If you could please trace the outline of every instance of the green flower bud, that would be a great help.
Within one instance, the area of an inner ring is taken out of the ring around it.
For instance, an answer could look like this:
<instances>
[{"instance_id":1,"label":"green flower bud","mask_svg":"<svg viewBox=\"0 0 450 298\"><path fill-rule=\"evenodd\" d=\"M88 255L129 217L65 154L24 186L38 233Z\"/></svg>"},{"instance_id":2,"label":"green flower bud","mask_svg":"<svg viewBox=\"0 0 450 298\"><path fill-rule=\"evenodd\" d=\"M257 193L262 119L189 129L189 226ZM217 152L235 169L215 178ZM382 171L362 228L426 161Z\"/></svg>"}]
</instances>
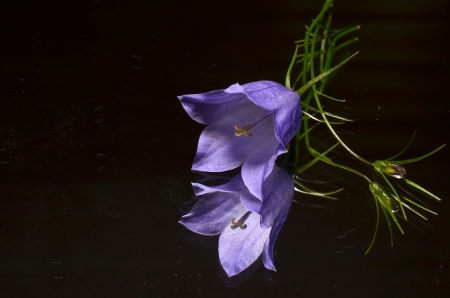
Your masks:
<instances>
[{"instance_id":1,"label":"green flower bud","mask_svg":"<svg viewBox=\"0 0 450 298\"><path fill-rule=\"evenodd\" d=\"M384 208L389 209L394 213L398 211L399 209L399 205L391 193L390 193L382 186L377 182L373 181L369 183L369 188L372 193L375 197L381 204Z\"/></svg>"},{"instance_id":2,"label":"green flower bud","mask_svg":"<svg viewBox=\"0 0 450 298\"><path fill-rule=\"evenodd\" d=\"M401 165L396 164L387 162L385 161L378 161L378 160L373 163L373 165L376 171L382 172L386 174L395 178L399 179L403 178L406 174L406 169Z\"/></svg>"}]
</instances>

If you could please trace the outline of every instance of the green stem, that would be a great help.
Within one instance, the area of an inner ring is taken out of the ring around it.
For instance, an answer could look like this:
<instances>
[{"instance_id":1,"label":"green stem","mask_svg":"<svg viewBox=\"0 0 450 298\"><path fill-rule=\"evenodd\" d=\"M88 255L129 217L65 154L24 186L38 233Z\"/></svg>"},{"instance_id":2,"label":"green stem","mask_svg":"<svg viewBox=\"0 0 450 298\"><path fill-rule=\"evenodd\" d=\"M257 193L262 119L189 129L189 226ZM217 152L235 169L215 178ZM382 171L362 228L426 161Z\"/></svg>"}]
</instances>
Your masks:
<instances>
[{"instance_id":1,"label":"green stem","mask_svg":"<svg viewBox=\"0 0 450 298\"><path fill-rule=\"evenodd\" d=\"M308 57L308 42L313 28L316 27L317 23L322 20L324 13L328 10L331 5L333 1L334 0L327 0L318 16L314 19L312 23L309 27L305 36L304 44L306 45L304 46L305 52L305 57ZM303 85L307 84L306 83L306 74L308 66L308 62L309 61L305 60L303 66ZM311 42L314 44L315 42L316 41ZM314 38L315 40L315 35Z\"/></svg>"},{"instance_id":2,"label":"green stem","mask_svg":"<svg viewBox=\"0 0 450 298\"><path fill-rule=\"evenodd\" d=\"M314 83L312 86L313 95L316 101L318 108L322 113L322 116L328 128L333 135L344 148L351 154L355 157L363 162L368 164L372 164L373 163L359 156L355 153L342 141L334 130L329 122L325 114L323 114L323 109L319 99L315 85ZM310 69L311 77L313 78L315 77L314 72L314 62L312 59L310 65ZM311 51L314 52L315 43L313 42L311 46ZM317 33L317 29L316 32L314 33Z\"/></svg>"}]
</instances>

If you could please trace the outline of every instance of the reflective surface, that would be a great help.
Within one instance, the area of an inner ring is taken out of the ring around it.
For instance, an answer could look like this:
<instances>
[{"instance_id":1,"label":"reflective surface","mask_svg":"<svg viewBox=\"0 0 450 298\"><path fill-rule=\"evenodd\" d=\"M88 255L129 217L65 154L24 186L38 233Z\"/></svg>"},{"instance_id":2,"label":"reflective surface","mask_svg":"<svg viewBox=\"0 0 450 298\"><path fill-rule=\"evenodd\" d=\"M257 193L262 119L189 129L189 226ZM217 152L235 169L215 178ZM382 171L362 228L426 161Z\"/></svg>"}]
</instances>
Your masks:
<instances>
[{"instance_id":1,"label":"reflective surface","mask_svg":"<svg viewBox=\"0 0 450 298\"><path fill-rule=\"evenodd\" d=\"M2 297L40 296L113 297L267 297L276 295L404 297L421 296L439 297L449 295L450 273L449 245L448 148L419 163L407 165L407 177L440 196L443 201L437 205L430 199L424 199L440 216L429 216L428 225L412 221L418 228L402 222L406 235L396 234L391 248L387 226L381 224L378 237L370 253L364 256L371 239L375 223L375 208L367 184L357 177L329 169L346 188L336 203L301 197L302 205L294 204L275 245L277 273L255 266L245 282L235 287L237 280L223 280L217 252L217 239L200 239L184 230L177 222L183 213L178 209L194 195L189 183L195 179L190 169L202 126L189 119L177 100L176 95L202 92L262 79L282 82L293 51L292 41L301 38L305 27L320 9L322 3L302 3L283 1L276 7L272 1L241 1L237 4L207 1L154 3L142 1L123 2L103 0L62 5L58 2L23 1L4 6L2 16L7 44L2 47L1 68L2 74L0 144L2 198L0 202L0 286ZM344 105L325 101L325 109L359 121L345 126L341 137L359 154L371 160L388 158L403 148L417 127L417 137L405 158L419 156L450 141L448 130L450 110L448 91L450 54L448 50L449 6L447 1L359 1L335 1L334 26L361 25L360 40L353 48L361 53L333 78L328 94L348 100Z\"/></svg>"}]
</instances>

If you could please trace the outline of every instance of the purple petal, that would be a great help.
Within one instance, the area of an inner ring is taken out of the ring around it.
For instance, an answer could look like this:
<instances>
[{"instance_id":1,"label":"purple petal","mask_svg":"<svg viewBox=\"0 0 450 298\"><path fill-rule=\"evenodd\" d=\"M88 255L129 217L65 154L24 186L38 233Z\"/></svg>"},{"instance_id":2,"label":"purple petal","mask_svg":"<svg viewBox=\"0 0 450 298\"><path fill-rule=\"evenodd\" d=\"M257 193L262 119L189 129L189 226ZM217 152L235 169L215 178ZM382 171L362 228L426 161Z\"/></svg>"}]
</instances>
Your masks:
<instances>
[{"instance_id":1,"label":"purple petal","mask_svg":"<svg viewBox=\"0 0 450 298\"><path fill-rule=\"evenodd\" d=\"M238 174L229 181L226 183L221 185L215 186L209 186L198 183L192 183L192 185L194 189L194 191L197 196L206 194L214 192L234 193L242 191L246 189L246 187L242 179L242 178L241 174Z\"/></svg>"},{"instance_id":2,"label":"purple petal","mask_svg":"<svg viewBox=\"0 0 450 298\"><path fill-rule=\"evenodd\" d=\"M260 217L256 214L252 212L245 222L247 226L245 229L237 228L238 229L233 229L229 226L225 228L219 239L219 258L224 269L228 276L232 276L237 274L249 267L261 254L263 250L264 244L268 238L271 230L260 227Z\"/></svg>"},{"instance_id":3,"label":"purple petal","mask_svg":"<svg viewBox=\"0 0 450 298\"><path fill-rule=\"evenodd\" d=\"M202 235L216 235L221 233L226 227L231 225L231 220L236 217L236 214L244 214L248 211L240 202L239 194L224 193L218 192L209 194L208 194L201 198L193 207L190 212L182 217L179 222L192 231Z\"/></svg>"},{"instance_id":4,"label":"purple petal","mask_svg":"<svg viewBox=\"0 0 450 298\"><path fill-rule=\"evenodd\" d=\"M246 188L240 192L240 199L242 204L250 211L254 213L260 214L262 203L261 201L249 192L247 188Z\"/></svg>"},{"instance_id":5,"label":"purple petal","mask_svg":"<svg viewBox=\"0 0 450 298\"><path fill-rule=\"evenodd\" d=\"M292 178L286 170L275 166L272 172L265 182L263 191L264 195L263 203L261 209L262 222L261 225L267 228L272 226L274 221L279 218L280 215L288 211L292 202L294 193L294 183Z\"/></svg>"},{"instance_id":6,"label":"purple petal","mask_svg":"<svg viewBox=\"0 0 450 298\"><path fill-rule=\"evenodd\" d=\"M288 93L296 93L280 84L276 82L270 81L258 81L245 84L241 86L238 84L231 86L225 90L225 92L232 93L243 93L253 102L260 107L270 111L273 111L277 109L281 106L285 104L284 96Z\"/></svg>"},{"instance_id":7,"label":"purple petal","mask_svg":"<svg viewBox=\"0 0 450 298\"><path fill-rule=\"evenodd\" d=\"M273 257L274 243L277 236L287 216L293 199L294 191L294 184L292 179L288 173L283 169L275 167L271 174L265 182L264 192L266 196L264 199L261 209L261 214L262 218L261 225L267 228L272 227L270 236L264 247L263 256L263 262L268 269L275 270Z\"/></svg>"},{"instance_id":8,"label":"purple petal","mask_svg":"<svg viewBox=\"0 0 450 298\"><path fill-rule=\"evenodd\" d=\"M274 264L273 253L274 255L274 244L277 236L286 219L289 210L290 204L288 207L283 210L275 220L271 229L270 235L265 244L262 256L263 262L266 268L272 270L276 271Z\"/></svg>"},{"instance_id":9,"label":"purple petal","mask_svg":"<svg viewBox=\"0 0 450 298\"><path fill-rule=\"evenodd\" d=\"M284 105L279 109L274 111L274 119L275 133L278 139L282 144L286 146L291 140L295 135L300 126L301 122L301 110L299 102L300 98L296 96L294 104L294 100L287 100L285 105ZM293 97L291 93L290 96ZM296 93L293 94L297 95Z\"/></svg>"},{"instance_id":10,"label":"purple petal","mask_svg":"<svg viewBox=\"0 0 450 298\"><path fill-rule=\"evenodd\" d=\"M287 145L289 141L293 138L301 123L301 117L300 96L295 92L278 83L270 81L258 81L239 86L241 85L235 84L224 91L233 94L244 93L251 102L266 110L274 112L274 123L276 136L280 143Z\"/></svg>"},{"instance_id":11,"label":"purple petal","mask_svg":"<svg viewBox=\"0 0 450 298\"><path fill-rule=\"evenodd\" d=\"M237 123L242 127L247 124L255 122L268 112L260 108L248 100L240 105L238 109L219 121L211 124L204 129L200 137L197 151L192 168L194 170L210 172L220 172L230 170L238 167L251 155L258 154L273 147L278 141L275 136L273 126L273 120L271 117L267 118L251 128L252 136L248 137L244 135L236 136L234 127Z\"/></svg>"},{"instance_id":12,"label":"purple petal","mask_svg":"<svg viewBox=\"0 0 450 298\"><path fill-rule=\"evenodd\" d=\"M244 100L245 96L242 94L232 94L224 92L224 90L218 90L200 94L183 95L178 97L183 107L193 120L203 124L209 124L213 122L221 120L224 117L228 115L231 110L235 109L238 102Z\"/></svg>"},{"instance_id":13,"label":"purple petal","mask_svg":"<svg viewBox=\"0 0 450 298\"><path fill-rule=\"evenodd\" d=\"M259 150L248 157L245 161L242 167L242 176L245 183L250 192L255 196L261 200L263 199L263 186L264 182L271 172L274 166L275 160L277 156L287 151L276 139L268 139L263 146L264 150Z\"/></svg>"}]
</instances>

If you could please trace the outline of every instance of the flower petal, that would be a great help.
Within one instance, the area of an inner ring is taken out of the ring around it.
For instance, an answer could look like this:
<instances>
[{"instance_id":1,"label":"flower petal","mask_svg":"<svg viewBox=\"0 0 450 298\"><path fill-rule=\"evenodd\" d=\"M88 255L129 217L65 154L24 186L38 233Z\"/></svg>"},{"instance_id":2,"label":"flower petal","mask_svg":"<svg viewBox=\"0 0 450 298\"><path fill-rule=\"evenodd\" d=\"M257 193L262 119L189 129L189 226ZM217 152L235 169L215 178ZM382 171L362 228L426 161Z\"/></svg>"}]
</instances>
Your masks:
<instances>
[{"instance_id":1,"label":"flower petal","mask_svg":"<svg viewBox=\"0 0 450 298\"><path fill-rule=\"evenodd\" d=\"M275 167L265 183L264 192L266 196L261 207L261 213L262 219L261 223L262 227L271 228L270 236L265 244L263 254L263 262L266 268L271 270L275 270L273 257L274 243L277 236L288 214L294 195L294 184L292 179L288 173L282 168Z\"/></svg>"},{"instance_id":2,"label":"flower petal","mask_svg":"<svg viewBox=\"0 0 450 298\"><path fill-rule=\"evenodd\" d=\"M213 122L218 121L227 116L232 109L234 109L238 101L244 100L245 95L237 94L232 94L224 92L224 90L216 90L216 91L206 92L208 93L184 95L178 97L183 107L192 119L203 124L209 124Z\"/></svg>"},{"instance_id":3,"label":"flower petal","mask_svg":"<svg viewBox=\"0 0 450 298\"><path fill-rule=\"evenodd\" d=\"M249 211L259 213L262 205L261 201L251 194L244 183L241 174L239 174L234 177L228 182L224 184L215 186L209 186L197 183L192 183L194 190L195 194L198 196L210 193L218 192L231 193L239 193L241 202Z\"/></svg>"},{"instance_id":4,"label":"flower petal","mask_svg":"<svg viewBox=\"0 0 450 298\"><path fill-rule=\"evenodd\" d=\"M284 96L288 93L296 93L282 85L276 82L262 80L264 81L258 81L245 84L241 86L238 84L231 86L224 91L230 93L243 93L253 102L260 107L270 111L273 111L277 109L281 106L285 104Z\"/></svg>"},{"instance_id":5,"label":"flower petal","mask_svg":"<svg viewBox=\"0 0 450 298\"><path fill-rule=\"evenodd\" d=\"M286 152L286 149L274 138L272 139L267 139L266 144L264 144L264 150L260 150L256 151L246 159L242 167L242 175L244 182L251 193L255 196L261 200L263 199L263 185L265 180L269 176L273 169L276 157L281 154Z\"/></svg>"},{"instance_id":6,"label":"flower petal","mask_svg":"<svg viewBox=\"0 0 450 298\"><path fill-rule=\"evenodd\" d=\"M277 236L280 230L286 219L289 210L290 204L287 209L286 207L279 215L275 220L271 229L270 235L265 244L262 256L263 262L266 268L272 270L276 271L274 263L273 254L274 256L274 244Z\"/></svg>"},{"instance_id":7,"label":"flower petal","mask_svg":"<svg viewBox=\"0 0 450 298\"><path fill-rule=\"evenodd\" d=\"M301 117L300 98L289 94L291 97L295 97L295 100L286 100L286 104L281 107L274 112L274 121L275 133L278 139L282 144L286 146L291 140L295 135L300 126L301 122ZM285 96L286 99L289 96ZM296 93L293 94L297 95Z\"/></svg>"},{"instance_id":8,"label":"flower petal","mask_svg":"<svg viewBox=\"0 0 450 298\"><path fill-rule=\"evenodd\" d=\"M244 93L250 101L262 108L269 111L274 111L274 123L276 136L280 143L286 146L294 136L300 125L301 121L301 117L300 96L295 92L278 83L270 81L257 81L240 86L239 84L232 85L224 91L233 94Z\"/></svg>"},{"instance_id":9,"label":"flower petal","mask_svg":"<svg viewBox=\"0 0 450 298\"><path fill-rule=\"evenodd\" d=\"M179 222L192 231L202 235L216 235L221 233L226 227L231 225L231 220L236 217L236 214L244 214L248 211L240 202L239 194L217 192L208 194L201 198L194 206L189 213L182 217Z\"/></svg>"},{"instance_id":10,"label":"flower petal","mask_svg":"<svg viewBox=\"0 0 450 298\"><path fill-rule=\"evenodd\" d=\"M241 174L238 174L225 184L214 186L209 186L198 183L192 183L192 185L194 189L194 191L197 196L215 192L235 193L241 191L246 190L246 187L242 179L242 178Z\"/></svg>"},{"instance_id":11,"label":"flower petal","mask_svg":"<svg viewBox=\"0 0 450 298\"><path fill-rule=\"evenodd\" d=\"M269 236L271 229L262 228L260 224L260 216L252 212L245 222L247 226L245 229L237 228L238 229L233 229L229 226L225 228L219 239L219 258L224 269L228 276L236 275L251 265L261 254L265 243Z\"/></svg>"},{"instance_id":12,"label":"flower petal","mask_svg":"<svg viewBox=\"0 0 450 298\"><path fill-rule=\"evenodd\" d=\"M262 203L258 198L251 194L247 188L246 188L240 192L240 199L242 204L250 211L254 213L260 214Z\"/></svg>"},{"instance_id":13,"label":"flower petal","mask_svg":"<svg viewBox=\"0 0 450 298\"><path fill-rule=\"evenodd\" d=\"M266 180L264 184L264 188L263 192L264 196L263 203L261 209L261 214L262 218L261 225L267 228L272 226L275 220L279 218L281 214L287 213L293 200L294 192L294 183L292 178L287 171L279 167L274 167L273 171Z\"/></svg>"},{"instance_id":14,"label":"flower petal","mask_svg":"<svg viewBox=\"0 0 450 298\"><path fill-rule=\"evenodd\" d=\"M244 135L236 136L234 127L237 123L242 127L246 124L254 122L267 112L247 100L239 105L239 109L231 113L225 118L206 127L201 134L196 154L192 168L194 170L210 172L220 172L230 170L238 167L251 155L257 155L261 152L273 147L274 143L278 142L275 136L273 126L273 120L271 117L267 118L251 128L252 136L248 137Z\"/></svg>"}]
</instances>

